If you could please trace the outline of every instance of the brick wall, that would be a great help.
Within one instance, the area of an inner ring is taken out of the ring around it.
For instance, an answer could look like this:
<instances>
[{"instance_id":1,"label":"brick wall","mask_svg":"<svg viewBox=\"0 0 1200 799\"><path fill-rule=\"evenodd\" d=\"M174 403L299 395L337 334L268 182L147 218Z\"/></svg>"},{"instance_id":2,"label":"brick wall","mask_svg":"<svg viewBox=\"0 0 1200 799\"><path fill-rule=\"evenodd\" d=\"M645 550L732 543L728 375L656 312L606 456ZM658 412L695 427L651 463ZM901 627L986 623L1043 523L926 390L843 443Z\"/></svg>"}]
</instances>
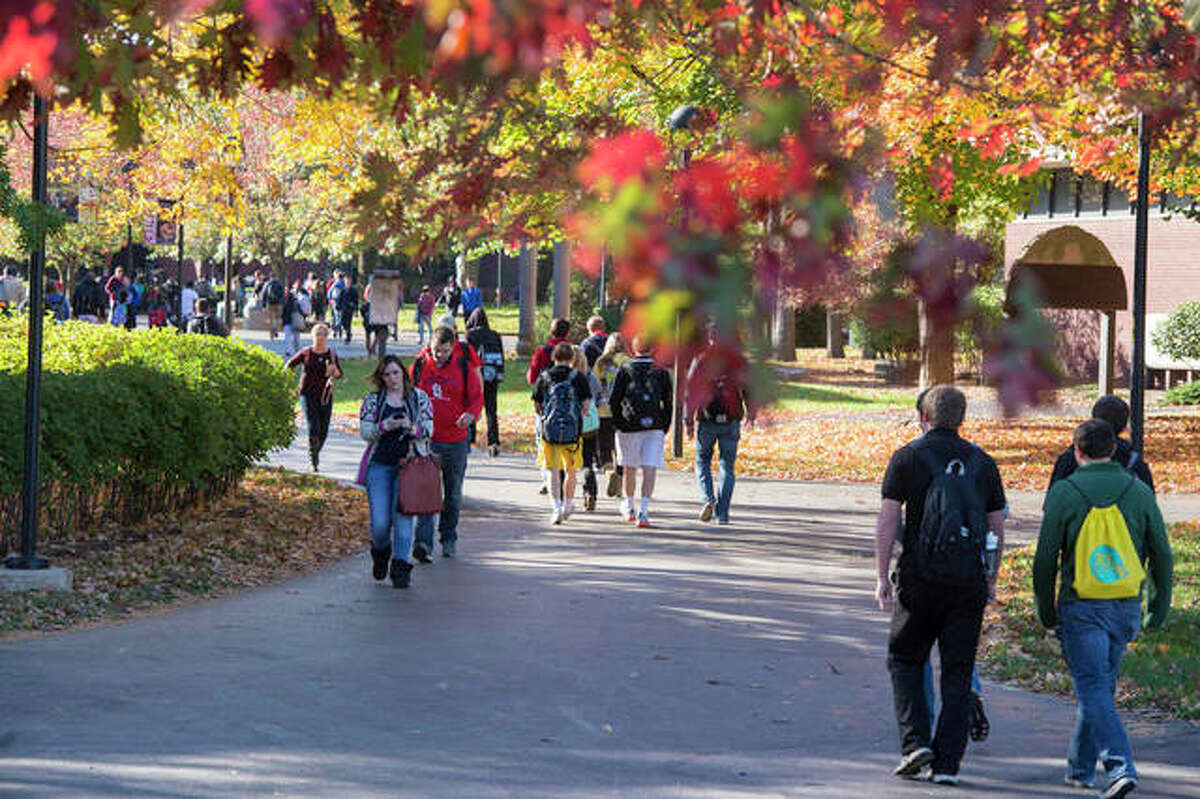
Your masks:
<instances>
[{"instance_id":1,"label":"brick wall","mask_svg":"<svg viewBox=\"0 0 1200 799\"><path fill-rule=\"evenodd\" d=\"M1146 297L1147 313L1168 313L1181 302L1200 299L1200 224L1181 217L1168 219L1152 213L1149 219ZM1109 217L1064 217L1018 220L1006 226L1005 261L1006 275L1025 249L1041 234L1064 225L1078 226L1104 243L1124 273L1129 307L1132 307L1135 222L1132 214ZM1050 314L1051 319L1063 335L1058 351L1069 374L1082 379L1095 380L1097 375L1096 351L1100 313L1096 311L1074 311ZM1117 312L1117 375L1127 379L1132 347L1132 323L1130 310Z\"/></svg>"}]
</instances>

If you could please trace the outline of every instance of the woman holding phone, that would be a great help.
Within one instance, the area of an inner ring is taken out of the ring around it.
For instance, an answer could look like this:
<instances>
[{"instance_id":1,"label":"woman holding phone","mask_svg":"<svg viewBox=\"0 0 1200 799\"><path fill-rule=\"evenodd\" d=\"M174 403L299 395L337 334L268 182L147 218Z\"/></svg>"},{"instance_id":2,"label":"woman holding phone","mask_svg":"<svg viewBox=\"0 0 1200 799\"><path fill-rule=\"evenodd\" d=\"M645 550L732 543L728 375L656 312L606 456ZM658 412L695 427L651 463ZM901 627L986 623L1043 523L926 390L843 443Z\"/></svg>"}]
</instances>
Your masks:
<instances>
[{"instance_id":1,"label":"woman holding phone","mask_svg":"<svg viewBox=\"0 0 1200 799\"><path fill-rule=\"evenodd\" d=\"M364 398L360 411L360 436L370 445L365 481L370 517L371 549L374 579L381 580L390 576L394 588L408 588L413 564L410 559L417 517L397 512L397 480L400 462L415 450L427 455L429 440L433 433L433 409L427 394L412 384L400 357L388 354L379 362L371 379L375 390Z\"/></svg>"},{"instance_id":2,"label":"woman holding phone","mask_svg":"<svg viewBox=\"0 0 1200 799\"><path fill-rule=\"evenodd\" d=\"M318 324L312 330L313 344L298 351L286 363L288 370L302 365L300 384L300 397L306 418L309 438L309 453L314 472L318 470L320 452L328 435L333 403L333 383L342 377L342 372L336 351L328 346L329 328L323 324Z\"/></svg>"}]
</instances>

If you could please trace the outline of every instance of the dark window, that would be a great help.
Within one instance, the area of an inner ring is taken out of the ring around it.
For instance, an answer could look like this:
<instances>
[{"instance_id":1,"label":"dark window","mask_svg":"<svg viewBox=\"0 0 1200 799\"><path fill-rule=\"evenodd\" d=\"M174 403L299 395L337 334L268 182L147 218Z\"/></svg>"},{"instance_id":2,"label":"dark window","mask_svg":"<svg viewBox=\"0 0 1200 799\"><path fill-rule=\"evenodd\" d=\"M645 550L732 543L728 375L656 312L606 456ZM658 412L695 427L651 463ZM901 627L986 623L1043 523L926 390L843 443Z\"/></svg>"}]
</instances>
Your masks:
<instances>
[{"instance_id":1,"label":"dark window","mask_svg":"<svg viewBox=\"0 0 1200 799\"><path fill-rule=\"evenodd\" d=\"M1075 175L1069 170L1055 170L1055 186L1053 196L1052 216L1070 216L1075 214L1076 208L1076 202L1077 184Z\"/></svg>"},{"instance_id":2,"label":"dark window","mask_svg":"<svg viewBox=\"0 0 1200 799\"><path fill-rule=\"evenodd\" d=\"M1090 176L1083 176L1080 192L1080 214L1098 214L1103 211L1104 189L1104 184Z\"/></svg>"},{"instance_id":3,"label":"dark window","mask_svg":"<svg viewBox=\"0 0 1200 799\"><path fill-rule=\"evenodd\" d=\"M1049 211L1051 180L1051 175L1047 174L1043 174L1039 179L1039 185L1036 194L1031 201L1031 203L1026 215L1029 216L1047 216Z\"/></svg>"},{"instance_id":4,"label":"dark window","mask_svg":"<svg viewBox=\"0 0 1200 799\"><path fill-rule=\"evenodd\" d=\"M1113 183L1109 185L1107 213L1110 215L1117 214L1129 214L1132 210L1132 206L1129 197L1123 189Z\"/></svg>"}]
</instances>

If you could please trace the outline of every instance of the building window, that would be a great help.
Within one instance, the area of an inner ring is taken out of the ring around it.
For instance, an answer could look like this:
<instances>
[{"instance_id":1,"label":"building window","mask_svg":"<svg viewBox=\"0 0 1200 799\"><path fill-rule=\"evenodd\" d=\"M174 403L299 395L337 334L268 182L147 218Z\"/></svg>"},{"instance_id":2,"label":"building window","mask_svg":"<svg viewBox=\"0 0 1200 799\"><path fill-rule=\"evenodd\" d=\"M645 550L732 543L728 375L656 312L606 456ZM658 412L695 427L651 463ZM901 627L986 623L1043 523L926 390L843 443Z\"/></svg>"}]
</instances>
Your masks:
<instances>
[{"instance_id":1,"label":"building window","mask_svg":"<svg viewBox=\"0 0 1200 799\"><path fill-rule=\"evenodd\" d=\"M1113 184L1109 184L1107 211L1107 215L1115 215L1128 214L1132 212L1132 205L1129 197L1123 189L1118 186Z\"/></svg>"},{"instance_id":2,"label":"building window","mask_svg":"<svg viewBox=\"0 0 1200 799\"><path fill-rule=\"evenodd\" d=\"M1081 215L1090 215L1101 214L1104 209L1104 193L1105 184L1090 176L1084 176L1081 181L1079 211Z\"/></svg>"},{"instance_id":3,"label":"building window","mask_svg":"<svg viewBox=\"0 0 1200 799\"><path fill-rule=\"evenodd\" d=\"M1049 212L1052 180L1052 174L1039 182L1036 195L1032 198L1030 206L1026 213L1026 217L1042 217L1047 216Z\"/></svg>"},{"instance_id":4,"label":"building window","mask_svg":"<svg viewBox=\"0 0 1200 799\"><path fill-rule=\"evenodd\" d=\"M1071 216L1076 214L1077 188L1077 180L1071 170L1054 170L1054 188L1052 199L1051 216Z\"/></svg>"}]
</instances>

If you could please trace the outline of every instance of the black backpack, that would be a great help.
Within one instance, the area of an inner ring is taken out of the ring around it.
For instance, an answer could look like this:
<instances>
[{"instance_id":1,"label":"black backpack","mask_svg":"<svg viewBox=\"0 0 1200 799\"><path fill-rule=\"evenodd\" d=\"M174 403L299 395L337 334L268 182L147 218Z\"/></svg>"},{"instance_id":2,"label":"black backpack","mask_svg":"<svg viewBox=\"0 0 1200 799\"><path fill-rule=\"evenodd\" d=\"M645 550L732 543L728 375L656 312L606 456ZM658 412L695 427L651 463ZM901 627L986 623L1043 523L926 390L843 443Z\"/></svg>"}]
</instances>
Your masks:
<instances>
[{"instance_id":1,"label":"black backpack","mask_svg":"<svg viewBox=\"0 0 1200 799\"><path fill-rule=\"evenodd\" d=\"M621 414L627 422L635 427L643 429L654 429L661 413L661 407L657 387L653 378L653 367L643 364L637 365L630 363L623 366L630 378L622 402Z\"/></svg>"},{"instance_id":2,"label":"black backpack","mask_svg":"<svg viewBox=\"0 0 1200 799\"><path fill-rule=\"evenodd\" d=\"M922 519L917 534L915 561L918 575L926 581L961 587L981 586L986 578L985 548L987 529L986 511L974 475L982 460L980 449L969 444L969 451L964 459L952 458L942 465L927 447L919 446L913 448L921 462L932 472L932 480L926 492Z\"/></svg>"},{"instance_id":3,"label":"black backpack","mask_svg":"<svg viewBox=\"0 0 1200 799\"><path fill-rule=\"evenodd\" d=\"M272 279L266 284L264 292L267 305L274 305L281 304L284 299L284 289L281 283L276 279Z\"/></svg>"},{"instance_id":4,"label":"black backpack","mask_svg":"<svg viewBox=\"0 0 1200 799\"><path fill-rule=\"evenodd\" d=\"M553 444L572 444L578 442L582 432L581 404L573 382L577 373L573 368L565 379L555 382L548 375L545 379L548 386L543 404L541 421L542 437L546 442Z\"/></svg>"},{"instance_id":5,"label":"black backpack","mask_svg":"<svg viewBox=\"0 0 1200 799\"><path fill-rule=\"evenodd\" d=\"M502 382L504 377L504 357L502 340L498 334L489 329L480 331L469 337L475 339L475 348L482 362L481 374L484 383L493 383Z\"/></svg>"}]
</instances>

